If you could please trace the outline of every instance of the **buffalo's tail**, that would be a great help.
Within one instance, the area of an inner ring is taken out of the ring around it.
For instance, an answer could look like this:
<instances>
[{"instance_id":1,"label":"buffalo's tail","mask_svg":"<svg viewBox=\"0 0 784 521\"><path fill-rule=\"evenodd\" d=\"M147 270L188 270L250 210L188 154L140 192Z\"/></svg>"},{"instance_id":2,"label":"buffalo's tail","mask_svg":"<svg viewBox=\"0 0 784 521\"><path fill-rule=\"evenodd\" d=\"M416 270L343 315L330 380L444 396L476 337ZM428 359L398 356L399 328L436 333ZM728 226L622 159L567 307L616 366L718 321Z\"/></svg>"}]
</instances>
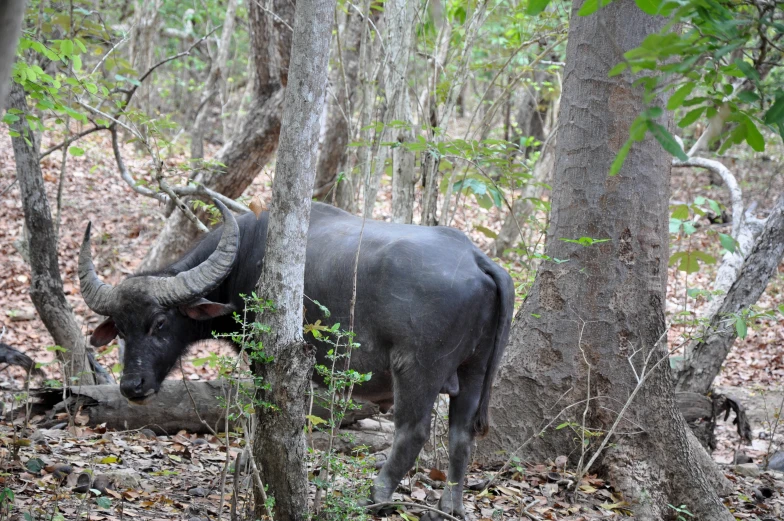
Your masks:
<instances>
[{"instance_id":1,"label":"buffalo's tail","mask_svg":"<svg viewBox=\"0 0 784 521\"><path fill-rule=\"evenodd\" d=\"M478 409L474 421L474 433L480 437L485 436L489 430L489 407L492 385L502 359L508 341L514 309L514 284L508 273L483 254L479 254L478 259L479 267L494 279L497 290L497 302L495 336L493 342L492 351L486 372Z\"/></svg>"}]
</instances>

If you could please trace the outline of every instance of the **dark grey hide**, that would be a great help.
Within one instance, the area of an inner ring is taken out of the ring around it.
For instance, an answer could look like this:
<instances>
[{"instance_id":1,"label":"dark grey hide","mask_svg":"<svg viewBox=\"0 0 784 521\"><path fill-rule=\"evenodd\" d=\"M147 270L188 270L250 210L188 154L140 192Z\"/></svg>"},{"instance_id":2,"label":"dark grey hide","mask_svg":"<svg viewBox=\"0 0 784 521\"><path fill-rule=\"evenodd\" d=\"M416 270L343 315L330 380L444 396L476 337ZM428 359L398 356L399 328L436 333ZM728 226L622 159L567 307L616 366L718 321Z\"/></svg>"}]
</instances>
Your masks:
<instances>
[{"instance_id":1,"label":"dark grey hide","mask_svg":"<svg viewBox=\"0 0 784 521\"><path fill-rule=\"evenodd\" d=\"M374 483L373 502L388 501L402 477L412 466L428 436L431 409L440 390L450 394L449 429L450 462L447 479L456 485L442 495L440 509L462 516L462 487L474 437L487 431L490 388L507 342L513 310L514 289L510 276L478 249L459 231L444 227L420 227L367 220L364 229L358 266L355 329L361 347L352 354L351 365L356 371L374 373L370 381L355 388L355 394L388 407L394 401L395 437L391 453ZM86 301L88 291L110 319L96 329L92 338L95 345L107 344L119 330L125 338L125 371L120 388L127 398L138 401L155 392L174 364L192 342L238 329L230 311L243 309L240 294L251 294L258 280L263 261L268 215L238 217L239 246L235 256L225 251L222 263L231 265L226 275L217 274L220 281L207 291L192 290L186 301L181 301L183 289L161 290L168 277L190 275L219 257L218 251L225 250L233 218L224 210L225 225L211 232L189 253L161 273L131 277L116 287L98 286L97 278L90 279L91 262L83 254L79 272ZM313 203L305 269L306 321L348 326L355 259L363 220L326 204ZM317 345L317 359L324 364L327 345ZM310 299L320 302L332 312L328 319ZM103 300L95 296L99 290L105 293Z\"/></svg>"}]
</instances>

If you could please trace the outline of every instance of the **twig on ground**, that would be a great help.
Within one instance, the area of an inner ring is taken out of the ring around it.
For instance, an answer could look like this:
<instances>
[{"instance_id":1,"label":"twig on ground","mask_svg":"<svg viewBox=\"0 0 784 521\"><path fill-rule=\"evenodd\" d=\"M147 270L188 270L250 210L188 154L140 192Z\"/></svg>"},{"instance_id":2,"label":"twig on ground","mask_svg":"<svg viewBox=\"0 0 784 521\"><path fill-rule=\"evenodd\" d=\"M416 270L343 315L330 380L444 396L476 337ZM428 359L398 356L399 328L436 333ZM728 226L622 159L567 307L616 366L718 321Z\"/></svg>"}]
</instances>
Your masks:
<instances>
[{"instance_id":1,"label":"twig on ground","mask_svg":"<svg viewBox=\"0 0 784 521\"><path fill-rule=\"evenodd\" d=\"M425 504L413 503L414 502L391 501L389 502L385 502L368 505L365 508L369 510L375 508L387 506L405 506L415 508L420 508L435 512L449 520L456 521L460 521L459 518L442 511L434 507L431 507Z\"/></svg>"}]
</instances>

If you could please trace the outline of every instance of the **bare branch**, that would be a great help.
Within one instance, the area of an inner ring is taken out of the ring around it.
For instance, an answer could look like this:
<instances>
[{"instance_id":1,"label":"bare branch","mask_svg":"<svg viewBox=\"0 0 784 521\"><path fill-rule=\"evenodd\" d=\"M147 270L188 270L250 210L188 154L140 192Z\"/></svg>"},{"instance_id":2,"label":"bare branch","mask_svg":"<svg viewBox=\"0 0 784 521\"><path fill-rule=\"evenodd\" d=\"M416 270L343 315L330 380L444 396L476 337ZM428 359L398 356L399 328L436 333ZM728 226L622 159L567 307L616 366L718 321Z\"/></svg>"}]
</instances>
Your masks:
<instances>
[{"instance_id":1,"label":"bare branch","mask_svg":"<svg viewBox=\"0 0 784 521\"><path fill-rule=\"evenodd\" d=\"M111 130L112 136L112 145L116 162L122 178L135 192L145 196L154 198L165 205L170 199L163 194L152 190L145 186L138 184L127 169L122 156L119 145L118 131L116 126L112 126Z\"/></svg>"},{"instance_id":2,"label":"bare branch","mask_svg":"<svg viewBox=\"0 0 784 521\"><path fill-rule=\"evenodd\" d=\"M673 161L673 167L695 167L704 168L716 173L720 176L729 189L732 203L732 237L737 240L743 220L743 207L742 192L733 174L720 161L699 157L692 157L686 161Z\"/></svg>"},{"instance_id":3,"label":"bare branch","mask_svg":"<svg viewBox=\"0 0 784 521\"><path fill-rule=\"evenodd\" d=\"M67 147L72 143L83 137L95 132L103 130L110 130L109 126L96 125L83 131L72 135L62 142L57 145L53 146L41 153L39 155L38 159L40 160L63 147Z\"/></svg>"}]
</instances>

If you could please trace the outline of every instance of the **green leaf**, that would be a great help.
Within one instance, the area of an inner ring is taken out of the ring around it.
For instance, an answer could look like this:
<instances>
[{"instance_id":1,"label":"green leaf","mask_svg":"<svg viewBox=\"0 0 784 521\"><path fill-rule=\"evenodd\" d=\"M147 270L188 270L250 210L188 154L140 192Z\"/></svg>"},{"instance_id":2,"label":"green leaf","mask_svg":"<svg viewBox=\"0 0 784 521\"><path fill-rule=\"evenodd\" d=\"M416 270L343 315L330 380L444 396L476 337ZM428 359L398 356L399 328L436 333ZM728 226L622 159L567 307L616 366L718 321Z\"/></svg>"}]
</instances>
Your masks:
<instances>
[{"instance_id":1,"label":"green leaf","mask_svg":"<svg viewBox=\"0 0 784 521\"><path fill-rule=\"evenodd\" d=\"M700 251L695 251L691 253L698 259L704 263L709 264L716 264L716 258L704 252Z\"/></svg>"},{"instance_id":2,"label":"green leaf","mask_svg":"<svg viewBox=\"0 0 784 521\"><path fill-rule=\"evenodd\" d=\"M60 53L64 56L69 56L73 54L73 42L70 40L62 40L60 43Z\"/></svg>"},{"instance_id":3,"label":"green leaf","mask_svg":"<svg viewBox=\"0 0 784 521\"><path fill-rule=\"evenodd\" d=\"M759 95L752 91L748 90L742 90L738 95L738 99L746 103L754 103L760 99Z\"/></svg>"},{"instance_id":4,"label":"green leaf","mask_svg":"<svg viewBox=\"0 0 784 521\"><path fill-rule=\"evenodd\" d=\"M327 423L327 421L317 416L313 415L307 415L306 418L312 425L316 426Z\"/></svg>"},{"instance_id":5,"label":"green leaf","mask_svg":"<svg viewBox=\"0 0 784 521\"><path fill-rule=\"evenodd\" d=\"M475 226L475 228L474 229L480 232L487 237L493 239L497 238L497 233L486 227L482 226Z\"/></svg>"},{"instance_id":6,"label":"green leaf","mask_svg":"<svg viewBox=\"0 0 784 521\"><path fill-rule=\"evenodd\" d=\"M666 128L659 124L652 121L648 121L648 128L657 140L667 152L681 160L684 161L688 160L688 157L678 143L669 132Z\"/></svg>"},{"instance_id":7,"label":"green leaf","mask_svg":"<svg viewBox=\"0 0 784 521\"><path fill-rule=\"evenodd\" d=\"M103 496L96 499L96 503L99 508L107 509L111 507L111 499L107 497Z\"/></svg>"},{"instance_id":8,"label":"green leaf","mask_svg":"<svg viewBox=\"0 0 784 521\"><path fill-rule=\"evenodd\" d=\"M109 456L107 456L101 459L100 462L102 464L108 464L117 463L118 461L118 457L113 455Z\"/></svg>"},{"instance_id":9,"label":"green leaf","mask_svg":"<svg viewBox=\"0 0 784 521\"><path fill-rule=\"evenodd\" d=\"M45 463L39 458L35 457L30 459L26 462L25 466L31 473L36 474L40 473L45 466Z\"/></svg>"},{"instance_id":10,"label":"green leaf","mask_svg":"<svg viewBox=\"0 0 784 521\"><path fill-rule=\"evenodd\" d=\"M525 12L527 15L532 16L538 15L540 13L547 7L551 0L530 0Z\"/></svg>"},{"instance_id":11,"label":"green leaf","mask_svg":"<svg viewBox=\"0 0 784 521\"><path fill-rule=\"evenodd\" d=\"M578 12L578 16L587 16L597 11L601 7L605 6L609 4L611 0L586 0Z\"/></svg>"},{"instance_id":12,"label":"green leaf","mask_svg":"<svg viewBox=\"0 0 784 521\"><path fill-rule=\"evenodd\" d=\"M784 123L784 95L779 95L781 96L777 96L775 103L771 106L765 114L764 119L764 123L769 124Z\"/></svg>"},{"instance_id":13,"label":"green leaf","mask_svg":"<svg viewBox=\"0 0 784 521\"><path fill-rule=\"evenodd\" d=\"M681 204L674 209L672 213L672 218L684 221L689 218L689 207L685 204Z\"/></svg>"},{"instance_id":14,"label":"green leaf","mask_svg":"<svg viewBox=\"0 0 784 521\"><path fill-rule=\"evenodd\" d=\"M83 156L85 152L82 148L76 147L70 147L69 149L69 153L74 156L76 157L81 156Z\"/></svg>"},{"instance_id":15,"label":"green leaf","mask_svg":"<svg viewBox=\"0 0 784 521\"><path fill-rule=\"evenodd\" d=\"M683 220L675 219L671 218L669 221L669 233L672 234L678 234L683 224Z\"/></svg>"},{"instance_id":16,"label":"green leaf","mask_svg":"<svg viewBox=\"0 0 784 521\"><path fill-rule=\"evenodd\" d=\"M755 151L760 152L764 151L765 147L765 142L763 137L752 118L746 117L745 120L745 124L747 128L746 141Z\"/></svg>"},{"instance_id":17,"label":"green leaf","mask_svg":"<svg viewBox=\"0 0 784 521\"><path fill-rule=\"evenodd\" d=\"M757 83L761 80L758 72L752 65L745 61L739 58L734 61L734 63L743 73L746 77Z\"/></svg>"},{"instance_id":18,"label":"green leaf","mask_svg":"<svg viewBox=\"0 0 784 521\"><path fill-rule=\"evenodd\" d=\"M674 110L682 105L687 96L692 92L696 85L694 82L688 82L677 89L669 99L667 105L667 110Z\"/></svg>"},{"instance_id":19,"label":"green leaf","mask_svg":"<svg viewBox=\"0 0 784 521\"><path fill-rule=\"evenodd\" d=\"M627 62L620 62L609 71L608 76L609 77L613 77L618 75L624 71L628 66Z\"/></svg>"},{"instance_id":20,"label":"green leaf","mask_svg":"<svg viewBox=\"0 0 784 521\"><path fill-rule=\"evenodd\" d=\"M652 15L656 15L659 11L663 0L635 0L636 5L643 11L647 14Z\"/></svg>"},{"instance_id":21,"label":"green leaf","mask_svg":"<svg viewBox=\"0 0 784 521\"><path fill-rule=\"evenodd\" d=\"M80 71L82 66L82 62L81 57L77 55L74 55L71 57L73 70L76 72Z\"/></svg>"},{"instance_id":22,"label":"green leaf","mask_svg":"<svg viewBox=\"0 0 784 521\"><path fill-rule=\"evenodd\" d=\"M619 173L632 145L633 141L632 139L628 139L624 144L619 151L614 160L611 166L609 174L610 176L614 176Z\"/></svg>"},{"instance_id":23,"label":"green leaf","mask_svg":"<svg viewBox=\"0 0 784 521\"><path fill-rule=\"evenodd\" d=\"M694 234L696 232L696 228L692 222L690 221L685 221L683 224L683 228L684 232L687 236L690 235Z\"/></svg>"},{"instance_id":24,"label":"green leaf","mask_svg":"<svg viewBox=\"0 0 784 521\"><path fill-rule=\"evenodd\" d=\"M734 253L736 248L736 241L729 235L723 233L719 233L720 242L723 248L729 252Z\"/></svg>"},{"instance_id":25,"label":"green leaf","mask_svg":"<svg viewBox=\"0 0 784 521\"><path fill-rule=\"evenodd\" d=\"M738 316L735 321L735 326L738 337L745 340L747 333L747 325L745 320L742 316Z\"/></svg>"}]
</instances>

